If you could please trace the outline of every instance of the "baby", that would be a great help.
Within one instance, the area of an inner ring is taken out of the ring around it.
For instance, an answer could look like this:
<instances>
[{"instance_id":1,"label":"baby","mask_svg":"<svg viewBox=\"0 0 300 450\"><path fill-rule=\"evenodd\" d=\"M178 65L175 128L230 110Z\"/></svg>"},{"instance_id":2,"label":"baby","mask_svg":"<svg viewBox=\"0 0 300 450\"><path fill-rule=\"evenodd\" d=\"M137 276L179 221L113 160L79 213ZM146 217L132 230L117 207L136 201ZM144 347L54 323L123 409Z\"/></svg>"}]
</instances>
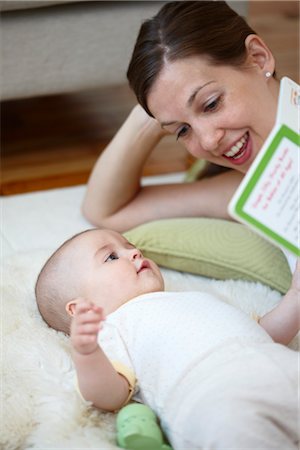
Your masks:
<instances>
[{"instance_id":1,"label":"baby","mask_svg":"<svg viewBox=\"0 0 300 450\"><path fill-rule=\"evenodd\" d=\"M115 231L95 229L85 231L68 240L50 257L39 275L36 286L36 298L41 315L50 326L71 335L72 356L76 370L79 389L83 398L102 410L117 411L132 398L149 405L160 418L161 425L174 449L187 450L210 448L217 449L297 449L299 441L297 417L298 353L282 345L287 343L299 332L299 265L294 275L291 288L276 307L257 322L241 311L204 292L164 292L164 282L159 268L121 235Z\"/></svg>"}]
</instances>

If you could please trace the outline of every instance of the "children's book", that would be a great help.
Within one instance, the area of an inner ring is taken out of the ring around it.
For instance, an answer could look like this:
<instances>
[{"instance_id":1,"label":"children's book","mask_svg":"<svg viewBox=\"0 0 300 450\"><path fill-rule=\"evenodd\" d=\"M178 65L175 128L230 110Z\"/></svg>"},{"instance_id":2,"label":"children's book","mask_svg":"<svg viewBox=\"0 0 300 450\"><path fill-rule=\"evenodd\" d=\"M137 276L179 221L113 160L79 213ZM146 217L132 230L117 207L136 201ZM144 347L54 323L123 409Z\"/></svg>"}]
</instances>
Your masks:
<instances>
[{"instance_id":1,"label":"children's book","mask_svg":"<svg viewBox=\"0 0 300 450\"><path fill-rule=\"evenodd\" d=\"M271 132L230 202L228 208L229 214L238 221L242 222L278 246L299 257L300 253L300 136L300 86L285 76L281 81L276 122Z\"/></svg>"}]
</instances>

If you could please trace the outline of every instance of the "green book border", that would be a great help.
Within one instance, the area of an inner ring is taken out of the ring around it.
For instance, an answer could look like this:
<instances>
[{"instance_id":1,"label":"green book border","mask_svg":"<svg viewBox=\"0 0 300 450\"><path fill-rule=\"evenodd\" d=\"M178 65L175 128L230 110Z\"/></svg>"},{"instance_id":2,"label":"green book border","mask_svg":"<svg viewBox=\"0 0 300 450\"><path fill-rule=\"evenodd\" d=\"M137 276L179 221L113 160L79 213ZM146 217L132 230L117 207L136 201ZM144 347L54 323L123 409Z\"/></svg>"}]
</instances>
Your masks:
<instances>
[{"instance_id":1,"label":"green book border","mask_svg":"<svg viewBox=\"0 0 300 450\"><path fill-rule=\"evenodd\" d=\"M300 248L295 246L290 242L245 212L244 207L248 199L266 167L279 145L283 138L287 138L299 147L300 147L300 136L286 125L282 125L277 132L260 162L256 168L252 176L249 180L245 188L237 202L235 208L235 212L240 218L244 220L252 226L257 229L282 246L283 246L298 256L300 256Z\"/></svg>"}]
</instances>

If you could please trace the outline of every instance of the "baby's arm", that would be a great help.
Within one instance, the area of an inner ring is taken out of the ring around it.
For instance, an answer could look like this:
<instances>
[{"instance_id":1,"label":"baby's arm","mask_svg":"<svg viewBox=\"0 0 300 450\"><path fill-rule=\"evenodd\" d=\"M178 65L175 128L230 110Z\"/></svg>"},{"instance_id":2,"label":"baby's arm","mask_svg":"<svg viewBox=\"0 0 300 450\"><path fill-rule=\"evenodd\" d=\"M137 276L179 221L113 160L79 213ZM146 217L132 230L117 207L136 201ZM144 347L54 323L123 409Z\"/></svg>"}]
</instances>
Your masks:
<instances>
[{"instance_id":1,"label":"baby's arm","mask_svg":"<svg viewBox=\"0 0 300 450\"><path fill-rule=\"evenodd\" d=\"M125 402L128 397L129 391L129 385L126 379L116 371L100 347L97 342L97 335L99 331L101 323L104 319L102 308L96 306L89 302L83 302L77 304L71 327L72 356L76 369L80 392L85 399L92 402L97 407L104 410L113 411L119 409Z\"/></svg>"},{"instance_id":2,"label":"baby's arm","mask_svg":"<svg viewBox=\"0 0 300 450\"><path fill-rule=\"evenodd\" d=\"M281 301L275 308L260 319L259 324L265 329L275 342L287 345L299 331L300 327L300 261L299 259L293 276L291 287Z\"/></svg>"}]
</instances>

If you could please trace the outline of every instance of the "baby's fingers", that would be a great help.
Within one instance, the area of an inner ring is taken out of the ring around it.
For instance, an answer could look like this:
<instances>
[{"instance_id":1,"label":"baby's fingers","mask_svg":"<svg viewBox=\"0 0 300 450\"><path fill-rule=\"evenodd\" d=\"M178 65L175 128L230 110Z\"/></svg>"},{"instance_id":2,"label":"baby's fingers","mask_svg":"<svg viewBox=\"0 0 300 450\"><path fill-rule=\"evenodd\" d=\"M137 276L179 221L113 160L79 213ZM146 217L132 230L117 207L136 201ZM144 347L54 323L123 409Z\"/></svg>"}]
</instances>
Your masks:
<instances>
[{"instance_id":1,"label":"baby's fingers","mask_svg":"<svg viewBox=\"0 0 300 450\"><path fill-rule=\"evenodd\" d=\"M97 335L93 334L81 334L79 339L77 339L78 344L83 345L97 342Z\"/></svg>"},{"instance_id":2,"label":"baby's fingers","mask_svg":"<svg viewBox=\"0 0 300 450\"><path fill-rule=\"evenodd\" d=\"M87 323L96 322L102 320L104 320L104 317L103 308L97 306L90 302L83 302L85 303L81 303L76 306L75 317L77 318L77 322L80 323Z\"/></svg>"},{"instance_id":3,"label":"baby's fingers","mask_svg":"<svg viewBox=\"0 0 300 450\"><path fill-rule=\"evenodd\" d=\"M102 311L102 308L96 305L90 301L82 300L83 301L78 301L76 304L75 314L82 314L87 312L91 310L98 312Z\"/></svg>"},{"instance_id":4,"label":"baby's fingers","mask_svg":"<svg viewBox=\"0 0 300 450\"><path fill-rule=\"evenodd\" d=\"M97 334L101 328L101 322L98 321L94 323L87 323L81 324L77 326L77 333L81 335L88 335Z\"/></svg>"},{"instance_id":5,"label":"baby's fingers","mask_svg":"<svg viewBox=\"0 0 300 450\"><path fill-rule=\"evenodd\" d=\"M72 341L73 347L75 350L82 354L88 354L94 352L98 346L97 339L97 334L81 334L75 337L74 337Z\"/></svg>"}]
</instances>

